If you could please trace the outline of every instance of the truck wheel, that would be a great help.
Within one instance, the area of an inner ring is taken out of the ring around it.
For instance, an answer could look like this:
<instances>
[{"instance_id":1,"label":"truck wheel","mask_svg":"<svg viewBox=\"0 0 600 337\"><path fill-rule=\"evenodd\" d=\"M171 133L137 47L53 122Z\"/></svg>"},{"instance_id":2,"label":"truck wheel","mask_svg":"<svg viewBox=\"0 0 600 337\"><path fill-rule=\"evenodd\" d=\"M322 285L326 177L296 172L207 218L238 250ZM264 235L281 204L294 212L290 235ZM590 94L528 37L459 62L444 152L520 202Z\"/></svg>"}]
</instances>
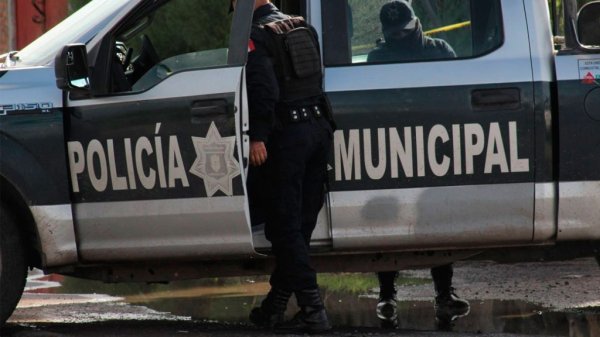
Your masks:
<instances>
[{"instance_id":1,"label":"truck wheel","mask_svg":"<svg viewBox=\"0 0 600 337\"><path fill-rule=\"evenodd\" d=\"M0 327L3 326L7 319L11 315L20 299L25 286L27 269L25 261L23 245L20 234L17 229L15 220L12 215L4 205L0 204Z\"/></svg>"}]
</instances>

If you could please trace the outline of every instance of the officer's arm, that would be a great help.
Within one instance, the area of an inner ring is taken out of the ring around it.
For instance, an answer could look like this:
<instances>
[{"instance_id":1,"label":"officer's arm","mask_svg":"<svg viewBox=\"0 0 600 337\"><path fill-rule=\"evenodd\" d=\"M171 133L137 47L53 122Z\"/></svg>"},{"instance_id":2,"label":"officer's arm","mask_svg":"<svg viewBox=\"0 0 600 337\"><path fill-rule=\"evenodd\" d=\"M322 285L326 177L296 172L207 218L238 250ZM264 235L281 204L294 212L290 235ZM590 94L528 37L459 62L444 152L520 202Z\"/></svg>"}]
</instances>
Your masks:
<instances>
[{"instance_id":1,"label":"officer's arm","mask_svg":"<svg viewBox=\"0 0 600 337\"><path fill-rule=\"evenodd\" d=\"M259 166L263 165L266 161L268 157L266 146L263 141L250 141L250 149L249 158L251 166Z\"/></svg>"},{"instance_id":2,"label":"officer's arm","mask_svg":"<svg viewBox=\"0 0 600 337\"><path fill-rule=\"evenodd\" d=\"M279 97L279 88L274 69L263 39L261 39L253 34L247 65L247 82L249 106L249 110L250 128L249 133L251 141L261 141L266 143L272 130L275 107Z\"/></svg>"}]
</instances>

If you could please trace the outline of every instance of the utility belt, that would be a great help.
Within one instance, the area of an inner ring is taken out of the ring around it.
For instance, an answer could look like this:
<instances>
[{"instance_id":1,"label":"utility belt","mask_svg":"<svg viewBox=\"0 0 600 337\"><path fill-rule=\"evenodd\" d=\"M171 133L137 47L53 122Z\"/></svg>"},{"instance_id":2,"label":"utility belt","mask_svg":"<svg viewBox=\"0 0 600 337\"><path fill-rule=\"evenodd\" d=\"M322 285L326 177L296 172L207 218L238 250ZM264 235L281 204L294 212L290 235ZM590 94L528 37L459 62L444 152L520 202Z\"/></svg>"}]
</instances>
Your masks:
<instances>
[{"instance_id":1,"label":"utility belt","mask_svg":"<svg viewBox=\"0 0 600 337\"><path fill-rule=\"evenodd\" d=\"M283 109L279 111L278 116L280 120L283 124L291 124L308 122L312 119L319 119L325 116L325 107L320 104L312 104L314 105L309 105L290 108Z\"/></svg>"}]
</instances>

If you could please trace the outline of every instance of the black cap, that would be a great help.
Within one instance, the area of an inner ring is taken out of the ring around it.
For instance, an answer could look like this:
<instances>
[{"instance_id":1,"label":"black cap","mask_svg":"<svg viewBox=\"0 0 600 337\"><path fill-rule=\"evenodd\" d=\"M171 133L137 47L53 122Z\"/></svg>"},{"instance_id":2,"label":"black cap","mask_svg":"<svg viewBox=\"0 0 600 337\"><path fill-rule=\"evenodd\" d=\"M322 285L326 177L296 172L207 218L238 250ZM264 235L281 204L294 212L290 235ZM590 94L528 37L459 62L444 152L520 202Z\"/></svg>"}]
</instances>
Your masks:
<instances>
[{"instance_id":1,"label":"black cap","mask_svg":"<svg viewBox=\"0 0 600 337\"><path fill-rule=\"evenodd\" d=\"M383 6L380 13L380 20L384 31L392 29L411 30L415 29L417 23L417 19L413 10L409 3L404 0L396 0L388 3Z\"/></svg>"}]
</instances>

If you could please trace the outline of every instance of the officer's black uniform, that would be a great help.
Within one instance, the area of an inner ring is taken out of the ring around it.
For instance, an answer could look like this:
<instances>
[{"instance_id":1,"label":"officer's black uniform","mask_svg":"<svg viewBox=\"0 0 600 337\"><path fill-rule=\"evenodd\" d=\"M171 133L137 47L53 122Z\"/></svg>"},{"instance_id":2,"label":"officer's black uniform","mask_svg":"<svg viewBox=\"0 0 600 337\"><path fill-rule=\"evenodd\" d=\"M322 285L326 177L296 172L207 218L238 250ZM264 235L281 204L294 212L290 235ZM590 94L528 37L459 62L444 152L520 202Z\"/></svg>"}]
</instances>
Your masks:
<instances>
[{"instance_id":1,"label":"officer's black uniform","mask_svg":"<svg viewBox=\"0 0 600 337\"><path fill-rule=\"evenodd\" d=\"M318 95L297 100L284 100L285 91L293 91L297 88L286 88L278 79L275 68L277 61L273 54L272 40L261 26L269 23L290 18L270 3L255 10L247 66L247 82L250 113L250 141L262 141L266 143L268 157L264 166L251 168L248 187L250 198L260 198L250 201L258 213L261 206L266 215L265 237L271 242L277 265L270 278L272 290L258 312L254 310L250 320L260 325L278 324L281 319L290 294L295 292L300 308L317 305L324 316L324 308L319 296L315 270L310 266L309 251L310 238L315 227L318 214L323 205L327 163L332 139L332 126L327 104L321 88L321 78L319 65ZM317 45L316 32L311 28ZM277 315L274 322L270 315Z\"/></svg>"},{"instance_id":2,"label":"officer's black uniform","mask_svg":"<svg viewBox=\"0 0 600 337\"><path fill-rule=\"evenodd\" d=\"M368 62L402 62L449 59L457 57L451 46L445 40L428 37L424 35L421 24L410 5L405 1L392 1L383 6L380 13L380 19L385 40L378 43L377 48L370 52L367 59ZM431 273L434 283L436 294L436 317L441 318L443 311L450 311L451 315L456 312L463 312L468 309L468 303L455 296L452 286L453 269L452 264L448 264L432 268ZM394 271L378 273L380 288L380 304L378 308L378 315L387 319L395 319L395 310L387 309L387 314L379 311L386 311L385 306L380 306L386 302L394 301L396 295L395 280L398 276L398 272Z\"/></svg>"}]
</instances>

